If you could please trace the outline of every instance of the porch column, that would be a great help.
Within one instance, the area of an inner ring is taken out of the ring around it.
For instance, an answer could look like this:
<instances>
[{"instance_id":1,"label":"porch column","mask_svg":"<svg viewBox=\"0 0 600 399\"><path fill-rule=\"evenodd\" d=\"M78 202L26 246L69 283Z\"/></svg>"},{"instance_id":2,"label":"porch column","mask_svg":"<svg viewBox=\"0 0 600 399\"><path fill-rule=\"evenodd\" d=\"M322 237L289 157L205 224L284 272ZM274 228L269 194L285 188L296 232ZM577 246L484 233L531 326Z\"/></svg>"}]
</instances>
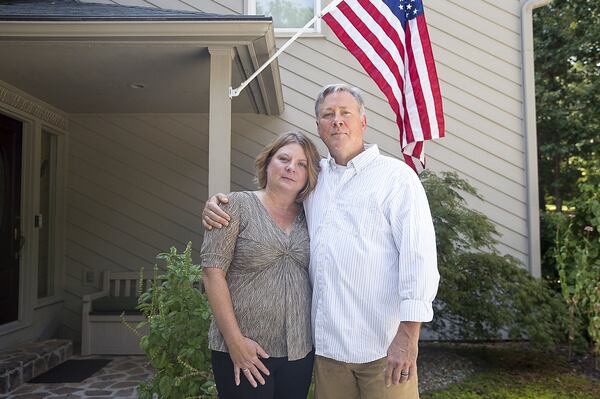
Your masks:
<instances>
[{"instance_id":1,"label":"porch column","mask_svg":"<svg viewBox=\"0 0 600 399\"><path fill-rule=\"evenodd\" d=\"M229 47L209 47L210 59L210 75L209 122L209 158L208 195L210 196L217 192L226 193L230 192L231 164L231 100L229 96L229 88L231 84L233 49Z\"/></svg>"}]
</instances>

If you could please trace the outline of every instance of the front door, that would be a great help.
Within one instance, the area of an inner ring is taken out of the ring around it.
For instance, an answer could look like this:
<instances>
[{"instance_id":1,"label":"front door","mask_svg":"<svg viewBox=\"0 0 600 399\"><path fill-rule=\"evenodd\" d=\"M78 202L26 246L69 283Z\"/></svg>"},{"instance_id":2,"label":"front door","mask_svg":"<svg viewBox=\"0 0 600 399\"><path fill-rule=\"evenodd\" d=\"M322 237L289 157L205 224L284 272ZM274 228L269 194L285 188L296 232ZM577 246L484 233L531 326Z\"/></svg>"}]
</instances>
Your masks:
<instances>
[{"instance_id":1,"label":"front door","mask_svg":"<svg viewBox=\"0 0 600 399\"><path fill-rule=\"evenodd\" d=\"M21 160L22 126L21 122L0 114L0 324L5 324L18 319L19 293L19 254L22 243L20 228Z\"/></svg>"}]
</instances>

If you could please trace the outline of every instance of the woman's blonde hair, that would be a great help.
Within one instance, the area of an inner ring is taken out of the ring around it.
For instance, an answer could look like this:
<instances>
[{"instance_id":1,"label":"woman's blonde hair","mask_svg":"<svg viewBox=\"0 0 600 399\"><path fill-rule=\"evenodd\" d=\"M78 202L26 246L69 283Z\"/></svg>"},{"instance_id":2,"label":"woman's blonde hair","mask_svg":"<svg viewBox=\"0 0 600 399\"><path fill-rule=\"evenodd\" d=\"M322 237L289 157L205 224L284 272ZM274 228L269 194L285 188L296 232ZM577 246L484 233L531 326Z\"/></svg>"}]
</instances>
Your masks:
<instances>
[{"instance_id":1,"label":"woman's blonde hair","mask_svg":"<svg viewBox=\"0 0 600 399\"><path fill-rule=\"evenodd\" d=\"M266 146L257 157L255 161L256 177L255 179L260 189L265 188L267 183L267 168L274 154L281 148L292 143L297 143L302 147L307 159L307 173L308 177L306 186L298 193L297 200L299 202L303 201L314 189L316 186L318 175L320 169L319 164L320 156L315 145L310 139L300 132L286 132L277 137L274 141Z\"/></svg>"}]
</instances>

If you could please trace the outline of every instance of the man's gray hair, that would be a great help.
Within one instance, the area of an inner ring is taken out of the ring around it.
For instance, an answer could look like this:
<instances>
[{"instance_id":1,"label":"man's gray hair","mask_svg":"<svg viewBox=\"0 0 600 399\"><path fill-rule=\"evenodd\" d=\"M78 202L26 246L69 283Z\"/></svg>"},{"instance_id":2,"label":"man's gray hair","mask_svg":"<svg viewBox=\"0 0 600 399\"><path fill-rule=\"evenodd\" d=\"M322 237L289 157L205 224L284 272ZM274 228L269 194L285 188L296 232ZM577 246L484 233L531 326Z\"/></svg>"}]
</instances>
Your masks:
<instances>
[{"instance_id":1,"label":"man's gray hair","mask_svg":"<svg viewBox=\"0 0 600 399\"><path fill-rule=\"evenodd\" d=\"M340 92L346 92L352 95L356 100L359 106L361 116L365 116L365 110L364 101L361 92L358 88L341 83L331 84L323 87L317 97L315 105L315 115L318 120L319 118L319 109L321 105L329 94Z\"/></svg>"}]
</instances>

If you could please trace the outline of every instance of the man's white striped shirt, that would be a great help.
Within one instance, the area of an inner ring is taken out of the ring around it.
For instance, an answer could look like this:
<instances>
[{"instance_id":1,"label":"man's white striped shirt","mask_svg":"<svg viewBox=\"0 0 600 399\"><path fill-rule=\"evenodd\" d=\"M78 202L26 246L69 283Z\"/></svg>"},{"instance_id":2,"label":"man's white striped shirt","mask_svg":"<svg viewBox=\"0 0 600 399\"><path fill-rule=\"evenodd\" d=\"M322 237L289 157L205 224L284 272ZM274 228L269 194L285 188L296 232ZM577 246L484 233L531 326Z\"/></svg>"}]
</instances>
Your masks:
<instances>
[{"instance_id":1,"label":"man's white striped shirt","mask_svg":"<svg viewBox=\"0 0 600 399\"><path fill-rule=\"evenodd\" d=\"M304 203L311 243L310 277L313 289L312 308L312 327L316 354L348 363L366 363L386 356L388 347L397 331L400 321L429 321L433 318L432 302L436 294L439 280L436 255L435 235L427 198L417 175L404 162L380 155L377 145L371 145L349 162L346 167L336 165L331 156L321 161L321 171L316 189Z\"/></svg>"}]
</instances>

